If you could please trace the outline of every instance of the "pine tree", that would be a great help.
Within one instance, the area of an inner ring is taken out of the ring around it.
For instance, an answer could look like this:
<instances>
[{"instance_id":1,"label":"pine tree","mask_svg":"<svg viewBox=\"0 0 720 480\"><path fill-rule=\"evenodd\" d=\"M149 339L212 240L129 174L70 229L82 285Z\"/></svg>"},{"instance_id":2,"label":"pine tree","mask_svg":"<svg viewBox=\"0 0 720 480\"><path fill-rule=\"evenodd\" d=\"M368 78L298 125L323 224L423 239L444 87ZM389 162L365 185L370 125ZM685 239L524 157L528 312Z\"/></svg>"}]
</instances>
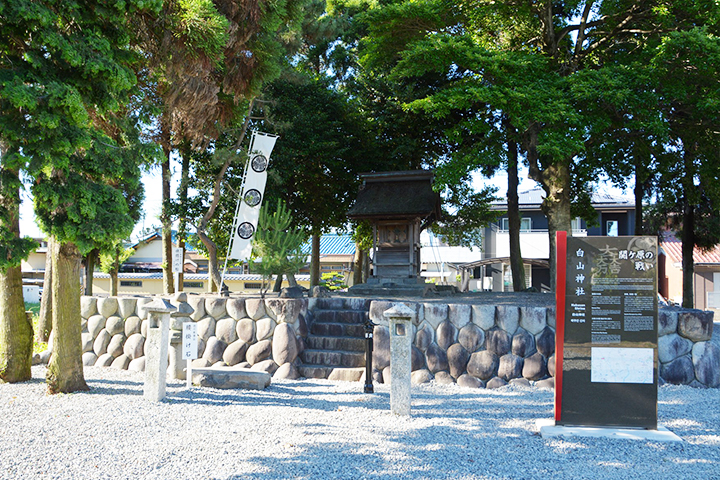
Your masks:
<instances>
[{"instance_id":1,"label":"pine tree","mask_svg":"<svg viewBox=\"0 0 720 480\"><path fill-rule=\"evenodd\" d=\"M280 278L284 275L288 276L291 286L294 284L294 275L306 262L306 255L302 254L301 247L308 237L306 233L295 227L292 216L284 202L279 199L273 212L267 204L263 205L260 213L257 232L253 240L253 258L257 259L252 268L269 280L272 275L276 275Z\"/></svg>"}]
</instances>

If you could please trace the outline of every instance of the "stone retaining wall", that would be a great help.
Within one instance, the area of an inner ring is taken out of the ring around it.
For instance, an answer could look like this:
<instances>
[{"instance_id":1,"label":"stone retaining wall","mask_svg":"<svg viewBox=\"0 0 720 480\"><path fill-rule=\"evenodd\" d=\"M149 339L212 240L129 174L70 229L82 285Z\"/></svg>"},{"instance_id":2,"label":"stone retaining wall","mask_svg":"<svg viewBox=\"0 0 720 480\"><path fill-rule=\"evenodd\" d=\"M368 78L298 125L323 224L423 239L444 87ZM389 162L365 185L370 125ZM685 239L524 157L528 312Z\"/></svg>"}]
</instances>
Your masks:
<instances>
[{"instance_id":1,"label":"stone retaining wall","mask_svg":"<svg viewBox=\"0 0 720 480\"><path fill-rule=\"evenodd\" d=\"M421 383L433 380L442 383L457 383L464 386L493 388L510 383L528 384L532 382L539 386L554 387L555 319L555 308L403 302L416 311L412 357L413 382ZM715 388L720 386L720 331L713 336L713 312L662 307L659 312L659 334L658 349L660 382ZM370 308L370 319L379 326L375 327L373 364L376 381L389 376L390 350L389 330L382 313L394 304L386 301L373 301Z\"/></svg>"},{"instance_id":2,"label":"stone retaining wall","mask_svg":"<svg viewBox=\"0 0 720 480\"><path fill-rule=\"evenodd\" d=\"M171 318L171 341L168 374L171 378L184 378L184 362L180 361L180 333L184 322L196 322L198 326L198 358L191 363L195 367L206 367L214 365L236 365L270 373L275 378L297 378L296 360L304 345L302 337L307 335L306 319L308 299L276 299L213 297L180 293L172 297L171 303L178 308L180 315ZM148 321L144 305L150 302L152 298L134 297L93 297L84 296L81 300L83 364L141 371L145 368L145 343ZM42 360L47 361L49 351Z\"/></svg>"},{"instance_id":3,"label":"stone retaining wall","mask_svg":"<svg viewBox=\"0 0 720 480\"><path fill-rule=\"evenodd\" d=\"M417 313L413 328L412 375L414 383L434 381L473 387L497 387L508 383L535 384L548 387L554 386L555 308L404 302ZM180 315L172 318L171 327L177 340L170 348L170 377L185 378L179 358L179 333L184 322L197 322L199 335L198 358L192 362L195 367L218 365L236 365L270 373L275 378L298 378L297 364L307 336L316 299L231 298L180 293L172 297L171 303L177 307ZM81 297L83 364L143 371L145 363L144 348L148 319L144 307L152 298L136 297ZM664 307L659 314L659 332L658 351L661 382L707 387L720 387L720 327L713 336L713 313ZM369 318L375 322L373 364L375 381L389 377L390 351L389 331L382 314L396 303L387 301L371 301ZM42 353L41 361L47 362L50 351Z\"/></svg>"},{"instance_id":4,"label":"stone retaining wall","mask_svg":"<svg viewBox=\"0 0 720 480\"><path fill-rule=\"evenodd\" d=\"M423 383L433 379L440 383L457 383L462 386L495 388L510 383L529 385L531 380L539 386L554 387L555 310L543 307L528 307L430 303L409 303L404 303L416 312L412 353L412 383ZM373 365L378 380L389 377L390 351L390 339L387 324L382 315L394 303L383 301L373 301L370 308L370 319L378 325L374 330L374 346Z\"/></svg>"}]
</instances>

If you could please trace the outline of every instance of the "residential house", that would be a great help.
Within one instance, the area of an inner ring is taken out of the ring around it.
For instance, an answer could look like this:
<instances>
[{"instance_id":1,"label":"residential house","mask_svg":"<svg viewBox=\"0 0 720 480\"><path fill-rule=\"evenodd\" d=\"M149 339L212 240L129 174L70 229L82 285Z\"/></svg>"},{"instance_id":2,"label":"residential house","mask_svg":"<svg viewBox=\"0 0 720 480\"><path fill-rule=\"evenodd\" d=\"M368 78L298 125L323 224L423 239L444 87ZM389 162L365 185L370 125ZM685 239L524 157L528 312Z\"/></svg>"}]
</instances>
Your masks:
<instances>
[{"instance_id":1,"label":"residential house","mask_svg":"<svg viewBox=\"0 0 720 480\"><path fill-rule=\"evenodd\" d=\"M356 246L350 235L331 233L320 236L320 274L334 272L338 272L345 276L347 282L352 276L353 265ZM302 247L302 252L308 256L306 265L300 269L300 274L310 274L311 241L307 241Z\"/></svg>"},{"instance_id":2,"label":"residential house","mask_svg":"<svg viewBox=\"0 0 720 480\"><path fill-rule=\"evenodd\" d=\"M455 285L460 287L461 283L462 270L461 265L477 261L483 258L482 249L478 247L470 248L450 245L441 238L435 235L430 228L422 232L420 236L421 249L420 253L422 268L421 274L426 280L439 285ZM471 290L478 290L477 281L471 281Z\"/></svg>"},{"instance_id":3,"label":"residential house","mask_svg":"<svg viewBox=\"0 0 720 480\"><path fill-rule=\"evenodd\" d=\"M720 245L705 251L695 246L693 254L694 266L693 282L694 292L694 308L703 309L720 310ZM660 295L671 303L682 304L683 296L682 242L673 232L666 231L662 234L660 240L660 252L658 257L659 271L658 287Z\"/></svg>"},{"instance_id":4,"label":"residential house","mask_svg":"<svg viewBox=\"0 0 720 480\"><path fill-rule=\"evenodd\" d=\"M539 187L519 194L519 208L522 216L520 236L521 254L525 263L526 282L528 286L543 292L550 290L548 221L540 207L544 197L544 191ZM463 264L463 268L472 269L474 281L471 281L471 289L491 291L512 291L512 279L509 260L510 254L508 219L507 214L503 213L496 222L485 228L483 239L483 250L481 259ZM572 219L572 236L625 236L634 234L635 214L634 198L594 192L591 198L592 204L598 213L598 225L590 226L581 218ZM497 202L492 205L494 211L507 212L507 202Z\"/></svg>"}]
</instances>

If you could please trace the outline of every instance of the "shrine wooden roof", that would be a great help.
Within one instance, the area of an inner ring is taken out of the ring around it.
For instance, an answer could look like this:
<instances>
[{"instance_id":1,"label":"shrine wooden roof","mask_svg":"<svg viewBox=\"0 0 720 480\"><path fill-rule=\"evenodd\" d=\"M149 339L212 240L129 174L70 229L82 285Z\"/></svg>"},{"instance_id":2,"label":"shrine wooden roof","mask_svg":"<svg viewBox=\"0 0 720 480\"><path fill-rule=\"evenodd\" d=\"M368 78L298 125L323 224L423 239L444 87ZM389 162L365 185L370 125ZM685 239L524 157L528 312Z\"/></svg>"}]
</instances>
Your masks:
<instances>
[{"instance_id":1,"label":"shrine wooden roof","mask_svg":"<svg viewBox=\"0 0 720 480\"><path fill-rule=\"evenodd\" d=\"M425 219L431 216L439 217L440 211L440 195L432 189L433 172L424 170L373 173L360 175L363 182L359 189L356 201L348 213L348 217L352 219L385 219L420 218Z\"/></svg>"}]
</instances>

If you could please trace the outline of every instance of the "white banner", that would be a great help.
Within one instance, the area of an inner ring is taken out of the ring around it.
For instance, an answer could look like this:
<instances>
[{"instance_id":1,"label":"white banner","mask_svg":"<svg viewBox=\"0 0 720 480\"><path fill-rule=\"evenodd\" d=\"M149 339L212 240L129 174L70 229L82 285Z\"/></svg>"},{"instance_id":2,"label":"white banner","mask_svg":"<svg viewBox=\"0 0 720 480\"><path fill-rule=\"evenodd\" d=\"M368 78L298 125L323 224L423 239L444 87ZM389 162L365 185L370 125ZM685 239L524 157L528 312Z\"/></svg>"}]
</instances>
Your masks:
<instances>
[{"instance_id":1,"label":"white banner","mask_svg":"<svg viewBox=\"0 0 720 480\"><path fill-rule=\"evenodd\" d=\"M267 169L269 165L270 156L278 136L253 131L249 152L249 156L245 169L242 195L239 200L233 224L232 240L229 257L236 260L243 261L249 259L252 249L251 243L255 234L267 179Z\"/></svg>"}]
</instances>

